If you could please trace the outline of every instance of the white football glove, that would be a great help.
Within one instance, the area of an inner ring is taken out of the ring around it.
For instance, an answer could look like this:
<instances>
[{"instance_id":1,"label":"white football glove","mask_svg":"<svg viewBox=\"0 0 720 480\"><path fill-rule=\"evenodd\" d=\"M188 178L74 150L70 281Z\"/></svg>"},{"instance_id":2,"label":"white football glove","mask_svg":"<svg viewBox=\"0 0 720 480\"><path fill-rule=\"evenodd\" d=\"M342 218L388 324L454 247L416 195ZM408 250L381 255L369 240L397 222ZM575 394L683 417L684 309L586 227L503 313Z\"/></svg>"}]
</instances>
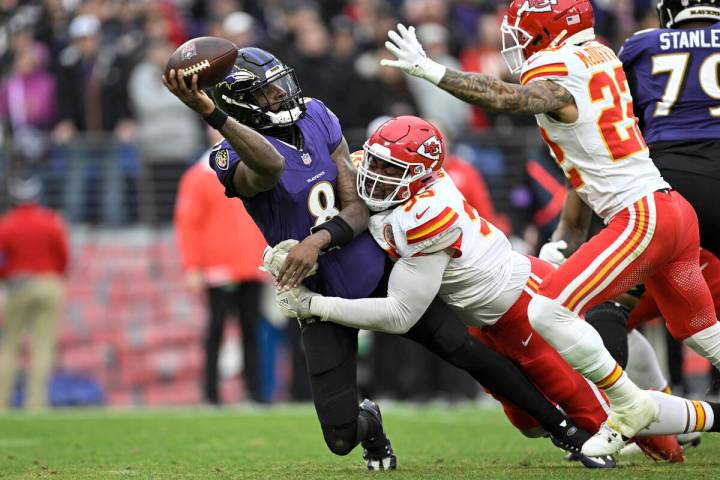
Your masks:
<instances>
[{"instance_id":1,"label":"white football glove","mask_svg":"<svg viewBox=\"0 0 720 480\"><path fill-rule=\"evenodd\" d=\"M557 267L567 259L562 251L567 248L567 243L563 240L553 242L548 242L541 247L538 257L542 260L546 261Z\"/></svg>"},{"instance_id":2,"label":"white football glove","mask_svg":"<svg viewBox=\"0 0 720 480\"><path fill-rule=\"evenodd\" d=\"M310 312L310 305L311 299L319 294L308 289L309 288L302 286L276 293L276 303L281 312L287 317L301 319L306 319L313 316Z\"/></svg>"},{"instance_id":3,"label":"white football glove","mask_svg":"<svg viewBox=\"0 0 720 480\"><path fill-rule=\"evenodd\" d=\"M446 67L428 58L421 45L417 39L415 33L415 29L412 25L408 28L401 24L397 24L397 29L398 33L393 30L388 31L388 36L391 41L386 41L385 46L391 53L397 57L397 60L381 59L381 65L391 67L399 68L405 72L416 77L423 78L437 85L443 77L446 71Z\"/></svg>"},{"instance_id":4,"label":"white football glove","mask_svg":"<svg viewBox=\"0 0 720 480\"><path fill-rule=\"evenodd\" d=\"M260 269L269 273L276 279L289 253L294 247L300 243L298 240L292 239L288 239L279 243L274 247L266 246L263 255L263 265ZM318 266L316 262L312 269L308 273L306 277L313 275L317 272Z\"/></svg>"}]
</instances>

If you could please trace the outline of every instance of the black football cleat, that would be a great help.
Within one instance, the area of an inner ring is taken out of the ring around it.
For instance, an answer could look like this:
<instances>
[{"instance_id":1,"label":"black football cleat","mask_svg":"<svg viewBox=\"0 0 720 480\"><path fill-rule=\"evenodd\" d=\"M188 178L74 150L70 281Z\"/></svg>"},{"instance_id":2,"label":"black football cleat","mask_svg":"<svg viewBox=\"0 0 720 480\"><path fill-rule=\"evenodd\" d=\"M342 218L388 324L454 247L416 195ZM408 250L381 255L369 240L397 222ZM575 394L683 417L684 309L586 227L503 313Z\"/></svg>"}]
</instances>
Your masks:
<instances>
[{"instance_id":1,"label":"black football cleat","mask_svg":"<svg viewBox=\"0 0 720 480\"><path fill-rule=\"evenodd\" d=\"M579 461L587 468L616 468L616 463L612 456L591 457L587 456L582 453L582 444L592 436L587 432L578 428L568 421L562 435L550 435L551 442L569 454L564 458L569 461Z\"/></svg>"},{"instance_id":2,"label":"black football cleat","mask_svg":"<svg viewBox=\"0 0 720 480\"><path fill-rule=\"evenodd\" d=\"M363 452L363 457L367 462L367 467L369 471L395 470L397 466L397 459L392 447L390 441L385 434L382 425L382 418L380 410L377 404L369 399L365 399L361 403L359 407L361 411L366 412L375 418L380 426L380 432L373 437L367 439L362 442Z\"/></svg>"}]
</instances>

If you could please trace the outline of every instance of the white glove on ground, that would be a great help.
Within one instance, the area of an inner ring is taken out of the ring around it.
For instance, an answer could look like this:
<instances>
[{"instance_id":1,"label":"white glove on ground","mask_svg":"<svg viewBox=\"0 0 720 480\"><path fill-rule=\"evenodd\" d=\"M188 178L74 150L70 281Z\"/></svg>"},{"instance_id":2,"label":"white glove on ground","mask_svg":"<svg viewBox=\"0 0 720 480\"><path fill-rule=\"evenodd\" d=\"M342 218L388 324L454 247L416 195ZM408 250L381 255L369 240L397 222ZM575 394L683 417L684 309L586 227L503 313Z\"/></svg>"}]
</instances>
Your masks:
<instances>
[{"instance_id":1,"label":"white glove on ground","mask_svg":"<svg viewBox=\"0 0 720 480\"><path fill-rule=\"evenodd\" d=\"M412 25L408 28L401 24L397 24L397 32L390 30L387 34L391 41L386 41L385 46L391 53L397 57L397 60L381 59L381 65L385 66L398 68L411 75L425 79L437 85L443 77L446 71L446 67L428 58L421 45L417 39L415 33L415 29Z\"/></svg>"},{"instance_id":2,"label":"white glove on ground","mask_svg":"<svg viewBox=\"0 0 720 480\"><path fill-rule=\"evenodd\" d=\"M566 258L563 252L567 247L567 243L563 240L560 241L548 242L541 247L538 257L542 260L552 263L556 267L562 264L566 259Z\"/></svg>"},{"instance_id":3,"label":"white glove on ground","mask_svg":"<svg viewBox=\"0 0 720 480\"><path fill-rule=\"evenodd\" d=\"M280 292L276 293L276 304L283 314L288 317L300 319L306 319L313 316L310 310L310 303L312 298L320 295L312 291L301 285L301 286Z\"/></svg>"},{"instance_id":4,"label":"white glove on ground","mask_svg":"<svg viewBox=\"0 0 720 480\"><path fill-rule=\"evenodd\" d=\"M279 243L274 247L266 247L263 254L263 265L260 269L269 273L276 279L289 253L294 247L300 243L298 240L292 239L288 239ZM317 261L312 269L307 273L306 278L313 275L317 272L318 268Z\"/></svg>"}]
</instances>

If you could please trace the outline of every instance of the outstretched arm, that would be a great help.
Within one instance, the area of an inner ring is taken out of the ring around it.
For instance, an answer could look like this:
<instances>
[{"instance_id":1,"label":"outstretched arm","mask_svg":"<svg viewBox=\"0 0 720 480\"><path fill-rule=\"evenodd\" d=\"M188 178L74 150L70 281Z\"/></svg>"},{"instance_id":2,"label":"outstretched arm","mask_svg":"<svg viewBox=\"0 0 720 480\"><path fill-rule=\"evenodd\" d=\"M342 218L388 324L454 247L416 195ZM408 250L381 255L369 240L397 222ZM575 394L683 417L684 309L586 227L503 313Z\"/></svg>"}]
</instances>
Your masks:
<instances>
[{"instance_id":1,"label":"outstretched arm","mask_svg":"<svg viewBox=\"0 0 720 480\"><path fill-rule=\"evenodd\" d=\"M565 88L552 81L539 81L533 82L526 86L505 82L491 76L477 73L462 72L447 68L438 86L460 99L488 110L506 112L535 114L556 112L568 106L574 106L574 98Z\"/></svg>"},{"instance_id":2,"label":"outstretched arm","mask_svg":"<svg viewBox=\"0 0 720 480\"><path fill-rule=\"evenodd\" d=\"M467 102L490 110L516 113L543 114L550 114L555 118L564 122L573 122L577 117L577 109L572 95L563 87L551 81L537 81L525 86L509 83L487 75L474 73L462 72L447 68L428 58L416 37L414 27L407 28L400 24L397 32L391 30L388 34L390 40L385 43L386 48L397 57L397 60L382 59L381 65L403 69L408 74L430 81L455 96Z\"/></svg>"},{"instance_id":3,"label":"outstretched arm","mask_svg":"<svg viewBox=\"0 0 720 480\"><path fill-rule=\"evenodd\" d=\"M232 180L235 189L241 196L252 197L258 193L272 189L279 180L284 168L284 159L270 143L260 134L230 117L227 117L218 129L243 161L235 170ZM186 82L178 80L182 77L182 71L170 70L168 79L163 75L163 84L187 106L204 117L215 115L216 107L213 101L201 90L197 86L197 75L193 75L191 86L187 86ZM218 112L221 119L224 114Z\"/></svg>"},{"instance_id":4,"label":"outstretched arm","mask_svg":"<svg viewBox=\"0 0 720 480\"><path fill-rule=\"evenodd\" d=\"M389 279L387 298L350 299L316 296L311 299L308 312L324 321L330 321L346 326L395 334L405 333L416 324L439 291L444 271L451 257L447 250L428 255L400 259L394 266Z\"/></svg>"}]
</instances>

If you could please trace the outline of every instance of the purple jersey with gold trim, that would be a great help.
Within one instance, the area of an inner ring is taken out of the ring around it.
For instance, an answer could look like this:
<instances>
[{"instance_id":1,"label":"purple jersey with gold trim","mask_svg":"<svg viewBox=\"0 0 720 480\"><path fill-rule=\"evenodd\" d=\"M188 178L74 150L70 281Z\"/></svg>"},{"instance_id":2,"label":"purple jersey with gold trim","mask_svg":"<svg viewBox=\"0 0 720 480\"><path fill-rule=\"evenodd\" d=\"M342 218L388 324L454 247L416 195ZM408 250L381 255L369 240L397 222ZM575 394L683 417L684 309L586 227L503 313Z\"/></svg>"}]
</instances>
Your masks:
<instances>
[{"instance_id":1,"label":"purple jersey with gold trim","mask_svg":"<svg viewBox=\"0 0 720 480\"><path fill-rule=\"evenodd\" d=\"M720 63L720 22L705 28L679 29L655 29L639 32L628 39L619 54L630 85L635 107L635 112L642 120L643 133L648 144L669 141L720 140L720 85L718 74Z\"/></svg>"},{"instance_id":2,"label":"purple jersey with gold trim","mask_svg":"<svg viewBox=\"0 0 720 480\"><path fill-rule=\"evenodd\" d=\"M242 197L234 190L231 180L234 171L241 159L226 140L215 146L210 153L209 163L225 187L227 196L241 198L247 210L271 247L286 239L302 240L310 234L310 229L328 220L339 213L339 198L336 192L337 167L331 157L332 153L342 141L342 133L338 118L317 99L306 99L307 112L296 124L302 133L304 140L303 148L299 149L272 136L264 136L285 159L285 169L279 181L272 189L249 198ZM364 232L343 248L323 254L318 259L319 269L317 274L307 279L304 284L310 288L326 295L348 298L363 298L369 296L379 284L384 272L385 254L377 245L368 232Z\"/></svg>"}]
</instances>

